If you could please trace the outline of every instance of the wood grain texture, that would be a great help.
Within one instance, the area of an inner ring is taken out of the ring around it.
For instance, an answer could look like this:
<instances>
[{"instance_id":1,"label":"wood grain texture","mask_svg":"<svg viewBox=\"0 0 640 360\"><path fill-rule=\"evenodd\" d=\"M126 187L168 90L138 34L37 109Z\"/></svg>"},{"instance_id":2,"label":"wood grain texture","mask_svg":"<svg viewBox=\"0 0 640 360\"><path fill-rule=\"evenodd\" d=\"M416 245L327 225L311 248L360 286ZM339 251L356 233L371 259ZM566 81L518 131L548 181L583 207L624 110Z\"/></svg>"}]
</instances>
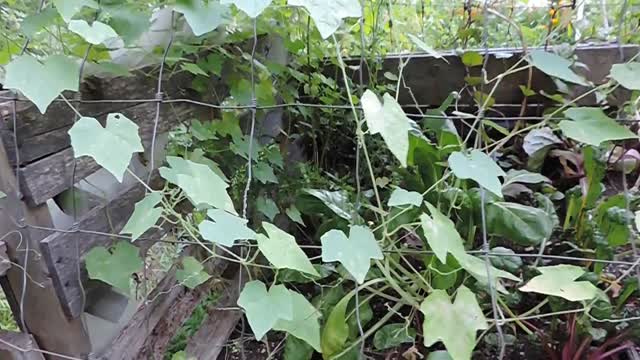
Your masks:
<instances>
[{"instance_id":1,"label":"wood grain texture","mask_svg":"<svg viewBox=\"0 0 640 360\"><path fill-rule=\"evenodd\" d=\"M39 349L32 336L28 334L0 330L0 359L5 360L43 360L45 359L41 352L37 351Z\"/></svg>"}]
</instances>

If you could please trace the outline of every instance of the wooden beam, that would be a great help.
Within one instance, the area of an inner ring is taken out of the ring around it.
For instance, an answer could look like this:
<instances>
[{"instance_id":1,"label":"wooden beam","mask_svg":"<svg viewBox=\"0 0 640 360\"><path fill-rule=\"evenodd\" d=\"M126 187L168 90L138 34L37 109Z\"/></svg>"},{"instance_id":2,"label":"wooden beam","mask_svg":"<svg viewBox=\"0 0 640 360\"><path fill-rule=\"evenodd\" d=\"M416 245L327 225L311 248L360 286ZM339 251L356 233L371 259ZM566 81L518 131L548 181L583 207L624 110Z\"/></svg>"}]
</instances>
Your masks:
<instances>
[{"instance_id":1,"label":"wooden beam","mask_svg":"<svg viewBox=\"0 0 640 360\"><path fill-rule=\"evenodd\" d=\"M0 359L5 360L43 360L45 359L32 336L28 334L0 330Z\"/></svg>"}]
</instances>

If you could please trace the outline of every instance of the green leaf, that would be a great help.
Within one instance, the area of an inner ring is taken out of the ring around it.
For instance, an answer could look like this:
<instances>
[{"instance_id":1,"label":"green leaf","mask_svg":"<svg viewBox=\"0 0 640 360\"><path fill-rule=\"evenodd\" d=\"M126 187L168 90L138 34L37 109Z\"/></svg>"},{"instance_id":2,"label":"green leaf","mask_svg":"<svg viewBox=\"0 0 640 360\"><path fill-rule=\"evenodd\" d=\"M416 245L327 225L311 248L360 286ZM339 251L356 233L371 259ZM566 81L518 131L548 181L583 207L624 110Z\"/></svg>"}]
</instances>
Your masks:
<instances>
[{"instance_id":1,"label":"green leaf","mask_svg":"<svg viewBox=\"0 0 640 360\"><path fill-rule=\"evenodd\" d=\"M273 200L269 198L265 198L264 196L260 196L256 201L256 210L263 214L265 216L272 222L280 212L276 204Z\"/></svg>"},{"instance_id":2,"label":"green leaf","mask_svg":"<svg viewBox=\"0 0 640 360\"><path fill-rule=\"evenodd\" d=\"M35 35L40 31L48 26L53 24L56 19L58 14L56 10L52 7L47 7L40 12L35 14L30 15L24 18L20 25L20 29L26 36L31 37Z\"/></svg>"},{"instance_id":3,"label":"green leaf","mask_svg":"<svg viewBox=\"0 0 640 360\"><path fill-rule=\"evenodd\" d=\"M350 300L354 293L349 293L340 300L335 306L328 317L323 329L321 340L321 347L324 360L331 359L331 358L342 350L349 335L349 328L346 319L346 310Z\"/></svg>"},{"instance_id":4,"label":"green leaf","mask_svg":"<svg viewBox=\"0 0 640 360\"><path fill-rule=\"evenodd\" d=\"M313 347L316 351L321 352L319 319L321 316L320 312L302 295L296 292L289 290L292 304L292 316L291 320L279 319L272 328L275 330L285 331L294 336L306 342Z\"/></svg>"},{"instance_id":5,"label":"green leaf","mask_svg":"<svg viewBox=\"0 0 640 360\"><path fill-rule=\"evenodd\" d=\"M626 88L632 90L640 90L640 62L629 62L631 63L615 64L613 65L610 72L610 76L615 80L621 85Z\"/></svg>"},{"instance_id":6,"label":"green leaf","mask_svg":"<svg viewBox=\"0 0 640 360\"><path fill-rule=\"evenodd\" d=\"M110 26L99 21L94 21L90 26L85 20L71 20L68 25L69 30L79 35L91 44L96 45L100 44L109 39L117 38L118 34Z\"/></svg>"},{"instance_id":7,"label":"green leaf","mask_svg":"<svg viewBox=\"0 0 640 360\"><path fill-rule=\"evenodd\" d=\"M594 285L588 281L574 281L587 272L582 268L577 266L564 264L555 266L539 267L536 269L542 274L535 277L519 289L521 292L532 292L561 297L570 301L579 301L590 300L598 296L602 292Z\"/></svg>"},{"instance_id":8,"label":"green leaf","mask_svg":"<svg viewBox=\"0 0 640 360\"><path fill-rule=\"evenodd\" d=\"M453 360L452 358L447 351L440 350L438 351L434 351L429 353L426 360Z\"/></svg>"},{"instance_id":9,"label":"green leaf","mask_svg":"<svg viewBox=\"0 0 640 360\"><path fill-rule=\"evenodd\" d=\"M192 161L196 163L206 165L225 182L229 182L228 178L225 175L219 167L217 163L210 159L206 157L202 148L197 148L188 155L188 160Z\"/></svg>"},{"instance_id":10,"label":"green leaf","mask_svg":"<svg viewBox=\"0 0 640 360\"><path fill-rule=\"evenodd\" d=\"M267 291L265 284L260 281L251 281L245 285L237 301L238 305L244 309L248 320L256 339L261 339L280 319L289 320L293 320L293 299L288 289L283 285L277 285L273 286Z\"/></svg>"},{"instance_id":11,"label":"green leaf","mask_svg":"<svg viewBox=\"0 0 640 360\"><path fill-rule=\"evenodd\" d=\"M294 336L288 336L286 340L284 351L284 360L311 360L314 350L306 341L301 340Z\"/></svg>"},{"instance_id":12,"label":"green leaf","mask_svg":"<svg viewBox=\"0 0 640 360\"><path fill-rule=\"evenodd\" d=\"M528 97L536 95L535 91L534 91L530 88L527 87L523 85L519 85L519 87L522 93L525 97Z\"/></svg>"},{"instance_id":13,"label":"green leaf","mask_svg":"<svg viewBox=\"0 0 640 360\"><path fill-rule=\"evenodd\" d=\"M492 234L500 236L524 246L537 245L550 238L553 230L553 222L550 217L544 210L516 203L506 202L490 202L486 204L486 213L487 231Z\"/></svg>"},{"instance_id":14,"label":"green leaf","mask_svg":"<svg viewBox=\"0 0 640 360\"><path fill-rule=\"evenodd\" d=\"M412 34L407 34L407 35L412 42L421 50L432 56L432 57L439 58L448 63L448 59L444 58L442 54L435 50L424 42L424 41L420 39L416 36Z\"/></svg>"},{"instance_id":15,"label":"green leaf","mask_svg":"<svg viewBox=\"0 0 640 360\"><path fill-rule=\"evenodd\" d=\"M483 64L483 56L479 53L475 51L467 51L462 55L461 59L463 63L466 67L472 67L479 66Z\"/></svg>"},{"instance_id":16,"label":"green leaf","mask_svg":"<svg viewBox=\"0 0 640 360\"><path fill-rule=\"evenodd\" d=\"M420 217L421 223L427 242L440 262L446 263L447 254L450 253L455 256L464 253L464 249L463 242L455 227L453 221L443 214L431 204L427 202L426 204L431 215L423 214Z\"/></svg>"},{"instance_id":17,"label":"green leaf","mask_svg":"<svg viewBox=\"0 0 640 360\"><path fill-rule=\"evenodd\" d=\"M412 205L416 207L420 207L423 201L423 197L420 193L412 191L408 191L399 187L397 187L392 193L388 202L388 207L397 207L405 205Z\"/></svg>"},{"instance_id":18,"label":"green leaf","mask_svg":"<svg viewBox=\"0 0 640 360\"><path fill-rule=\"evenodd\" d=\"M491 279L491 283L499 292L506 293L504 287L498 281L499 278L503 278L518 282L521 279L508 272L496 268L492 266L489 267L490 277L487 268L485 260L465 253L456 256L456 259L462 267L480 283L486 286L490 284L489 279Z\"/></svg>"},{"instance_id":19,"label":"green leaf","mask_svg":"<svg viewBox=\"0 0 640 360\"><path fill-rule=\"evenodd\" d=\"M142 234L155 225L162 214L162 208L156 208L155 206L162 201L162 193L158 192L152 192L147 194L144 198L135 204L135 208L127 223L125 225L119 234L131 234L131 240L134 241L139 238Z\"/></svg>"},{"instance_id":20,"label":"green leaf","mask_svg":"<svg viewBox=\"0 0 640 360\"><path fill-rule=\"evenodd\" d=\"M224 112L221 120L214 121L212 125L212 129L221 136L231 136L235 143L242 138L242 132L239 125L239 121L238 117L231 112Z\"/></svg>"},{"instance_id":21,"label":"green leaf","mask_svg":"<svg viewBox=\"0 0 640 360\"><path fill-rule=\"evenodd\" d=\"M342 19L352 17L359 18L362 14L362 10L358 1L346 0L289 0L287 5L294 6L304 6L309 13L319 31L322 38L326 39L338 29L342 23Z\"/></svg>"},{"instance_id":22,"label":"green leaf","mask_svg":"<svg viewBox=\"0 0 640 360\"><path fill-rule=\"evenodd\" d=\"M122 241L117 243L110 253L105 247L96 247L87 253L84 259L89 276L89 278L102 281L119 289L123 290L128 295L130 291L130 282L132 274L142 270L143 263L138 254L138 248L125 241Z\"/></svg>"},{"instance_id":23,"label":"green leaf","mask_svg":"<svg viewBox=\"0 0 640 360\"><path fill-rule=\"evenodd\" d=\"M125 116L119 113L111 113L107 116L106 127L102 126L94 117L81 117L68 132L71 139L71 143L75 157L90 156L100 165L111 173L119 182L123 182L123 176L130 163L133 153L144 151L138 132L138 126Z\"/></svg>"},{"instance_id":24,"label":"green leaf","mask_svg":"<svg viewBox=\"0 0 640 360\"><path fill-rule=\"evenodd\" d=\"M341 218L350 221L355 210L352 203L349 200L347 193L343 191L332 191L316 189L303 189L304 193L308 194L318 199L328 208Z\"/></svg>"},{"instance_id":25,"label":"green leaf","mask_svg":"<svg viewBox=\"0 0 640 360\"><path fill-rule=\"evenodd\" d=\"M129 6L126 7L115 4L110 6L108 5L102 7L103 11L108 14L109 20L109 24L122 39L126 45L133 45L140 37L140 36L150 28L150 16L144 12L138 11Z\"/></svg>"},{"instance_id":26,"label":"green leaf","mask_svg":"<svg viewBox=\"0 0 640 360\"><path fill-rule=\"evenodd\" d=\"M501 196L501 184L498 177L506 175L502 169L487 155L479 150L473 149L469 157L461 152L455 152L450 155L448 159L449 165L454 174L461 179L471 179L475 181L481 186L498 196Z\"/></svg>"},{"instance_id":27,"label":"green leaf","mask_svg":"<svg viewBox=\"0 0 640 360\"><path fill-rule=\"evenodd\" d=\"M496 267L500 269L514 273L522 267L523 263L522 259L511 249L503 247L496 247L491 249L491 253L500 254L502 255L491 256L491 263Z\"/></svg>"},{"instance_id":28,"label":"green leaf","mask_svg":"<svg viewBox=\"0 0 640 360\"><path fill-rule=\"evenodd\" d=\"M605 141L629 139L638 138L638 136L625 127L619 124L613 119L609 118L600 108L586 107L580 108L572 108L565 111L565 115L573 121L564 120L559 123L559 126L567 137L571 138L589 145L598 146Z\"/></svg>"},{"instance_id":29,"label":"green leaf","mask_svg":"<svg viewBox=\"0 0 640 360\"><path fill-rule=\"evenodd\" d=\"M530 156L537 152L545 149L549 149L551 146L556 145L562 144L562 140L557 137L549 127L544 127L544 128L532 130L525 135L523 145L522 145L525 152Z\"/></svg>"},{"instance_id":30,"label":"green leaf","mask_svg":"<svg viewBox=\"0 0 640 360\"><path fill-rule=\"evenodd\" d=\"M176 279L182 284L190 289L194 289L201 284L205 282L211 278L209 274L203 271L203 266L198 260L191 256L189 256L182 259L182 269L178 269L176 272Z\"/></svg>"},{"instance_id":31,"label":"green leaf","mask_svg":"<svg viewBox=\"0 0 640 360\"><path fill-rule=\"evenodd\" d=\"M225 210L233 214L237 214L233 205L233 203L226 190L229 185L218 175L207 166L177 157L168 156L167 161L171 167L163 167L159 169L161 176L168 181L180 187L190 199L193 204L197 206L206 205Z\"/></svg>"},{"instance_id":32,"label":"green leaf","mask_svg":"<svg viewBox=\"0 0 640 360\"><path fill-rule=\"evenodd\" d=\"M3 86L8 89L17 89L37 106L40 112L44 114L48 106L64 90L78 91L79 79L79 65L69 58L62 55L55 55L49 56L42 65L35 58L28 55L23 55L16 58L5 67L6 74Z\"/></svg>"},{"instance_id":33,"label":"green leaf","mask_svg":"<svg viewBox=\"0 0 640 360\"><path fill-rule=\"evenodd\" d=\"M368 89L362 96L361 101L366 122L371 135L380 133L389 149L405 168L407 164L407 157L409 149L409 138L408 133L410 129L410 121L400 106L393 97L386 93L383 95L384 104L381 104L376 95Z\"/></svg>"},{"instance_id":34,"label":"green leaf","mask_svg":"<svg viewBox=\"0 0 640 360\"><path fill-rule=\"evenodd\" d=\"M286 209L286 215L293 221L303 226L305 226L304 222L301 217L301 213L300 212L295 205L291 205L290 207Z\"/></svg>"},{"instance_id":35,"label":"green leaf","mask_svg":"<svg viewBox=\"0 0 640 360\"><path fill-rule=\"evenodd\" d=\"M477 330L489 329L487 322L474 294L463 285L458 289L455 301L451 303L449 296L445 290L434 290L423 302L420 306L420 310L425 316L423 327L424 345L428 347L439 341L443 343L452 358L458 360L471 359L471 355L476 342L476 334Z\"/></svg>"},{"instance_id":36,"label":"green leaf","mask_svg":"<svg viewBox=\"0 0 640 360\"><path fill-rule=\"evenodd\" d=\"M268 222L263 222L262 226L266 231L268 236L260 234L257 235L258 246L263 255L277 268L287 268L301 271L312 275L319 276L319 275L305 254L296 242L294 237Z\"/></svg>"},{"instance_id":37,"label":"green leaf","mask_svg":"<svg viewBox=\"0 0 640 360\"><path fill-rule=\"evenodd\" d=\"M510 169L506 174L503 185L503 188L511 184L517 183L536 184L545 182L547 183L551 183L551 180L541 174L537 173L530 172L526 170L520 170Z\"/></svg>"},{"instance_id":38,"label":"green leaf","mask_svg":"<svg viewBox=\"0 0 640 360\"><path fill-rule=\"evenodd\" d=\"M274 173L273 168L263 161L256 163L253 169L253 173L256 179L264 184L271 183L278 183L278 180Z\"/></svg>"},{"instance_id":39,"label":"green leaf","mask_svg":"<svg viewBox=\"0 0 640 360\"><path fill-rule=\"evenodd\" d=\"M364 226L350 226L350 231L349 238L340 230L331 230L322 235L321 239L322 247L322 261L327 262L339 261L345 267L358 283L362 284L370 267L371 258L380 260L384 257L380 248L373 234L370 229Z\"/></svg>"},{"instance_id":40,"label":"green leaf","mask_svg":"<svg viewBox=\"0 0 640 360\"><path fill-rule=\"evenodd\" d=\"M413 343L415 340L416 333L415 329L407 327L405 323L396 323L392 324L388 324L379 329L375 334L373 341L374 347L378 350L383 350L399 346L404 343Z\"/></svg>"},{"instance_id":41,"label":"green leaf","mask_svg":"<svg viewBox=\"0 0 640 360\"><path fill-rule=\"evenodd\" d=\"M572 63L564 58L558 55L540 50L535 50L530 53L528 61L537 68L548 75L573 83L585 86L589 86L588 82L583 78L572 71L571 68Z\"/></svg>"},{"instance_id":42,"label":"green leaf","mask_svg":"<svg viewBox=\"0 0 640 360\"><path fill-rule=\"evenodd\" d=\"M170 360L198 360L194 357L189 357L185 351L180 351L175 353L174 353Z\"/></svg>"},{"instance_id":43,"label":"green leaf","mask_svg":"<svg viewBox=\"0 0 640 360\"><path fill-rule=\"evenodd\" d=\"M221 3L226 5L229 4L233 4L239 9L246 13L250 18L256 18L271 4L272 0L221 0Z\"/></svg>"},{"instance_id":44,"label":"green leaf","mask_svg":"<svg viewBox=\"0 0 640 360\"><path fill-rule=\"evenodd\" d=\"M6 197L6 194L4 192L0 191L0 199L2 199Z\"/></svg>"},{"instance_id":45,"label":"green leaf","mask_svg":"<svg viewBox=\"0 0 640 360\"><path fill-rule=\"evenodd\" d=\"M247 227L248 220L239 217L231 214L223 210L217 209L209 209L207 212L208 217L214 221L204 220L199 225L199 230L204 239L224 246L231 247L235 244L235 240L256 239L256 233Z\"/></svg>"},{"instance_id":46,"label":"green leaf","mask_svg":"<svg viewBox=\"0 0 640 360\"><path fill-rule=\"evenodd\" d=\"M184 63L182 64L181 65L181 69L186 71L194 75L198 75L207 76L209 75L196 64L194 63Z\"/></svg>"},{"instance_id":47,"label":"green leaf","mask_svg":"<svg viewBox=\"0 0 640 360\"><path fill-rule=\"evenodd\" d=\"M179 0L175 6L175 10L183 14L187 22L196 36L199 36L214 30L224 23L226 23L230 15L229 8L227 5L221 5L218 1L212 0L206 2L202 0Z\"/></svg>"},{"instance_id":48,"label":"green leaf","mask_svg":"<svg viewBox=\"0 0 640 360\"><path fill-rule=\"evenodd\" d=\"M99 7L98 3L93 0L52 0L58 11L62 17L66 21L64 22L69 22L75 14L77 14L84 6L94 9L98 9Z\"/></svg>"}]
</instances>

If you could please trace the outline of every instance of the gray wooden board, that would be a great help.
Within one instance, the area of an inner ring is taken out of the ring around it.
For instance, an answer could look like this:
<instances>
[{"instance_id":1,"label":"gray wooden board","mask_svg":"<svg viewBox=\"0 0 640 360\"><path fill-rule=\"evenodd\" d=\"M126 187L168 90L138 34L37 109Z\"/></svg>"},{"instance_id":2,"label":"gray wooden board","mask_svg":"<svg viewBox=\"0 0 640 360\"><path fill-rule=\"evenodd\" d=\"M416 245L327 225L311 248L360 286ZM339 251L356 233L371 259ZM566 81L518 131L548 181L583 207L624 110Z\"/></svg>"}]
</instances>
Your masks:
<instances>
[{"instance_id":1,"label":"gray wooden board","mask_svg":"<svg viewBox=\"0 0 640 360\"><path fill-rule=\"evenodd\" d=\"M44 360L44 358L33 338L30 334L7 331L0 330L0 359L5 360Z\"/></svg>"}]
</instances>

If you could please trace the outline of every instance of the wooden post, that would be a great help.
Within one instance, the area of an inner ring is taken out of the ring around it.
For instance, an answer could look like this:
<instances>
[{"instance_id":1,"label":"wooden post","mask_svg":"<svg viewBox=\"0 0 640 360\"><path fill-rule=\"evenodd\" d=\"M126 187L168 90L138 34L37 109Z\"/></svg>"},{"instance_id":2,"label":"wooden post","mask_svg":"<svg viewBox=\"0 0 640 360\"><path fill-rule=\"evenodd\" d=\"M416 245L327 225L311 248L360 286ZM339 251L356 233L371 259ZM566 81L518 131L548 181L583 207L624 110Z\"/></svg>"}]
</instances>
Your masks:
<instances>
[{"instance_id":1,"label":"wooden post","mask_svg":"<svg viewBox=\"0 0 640 360\"><path fill-rule=\"evenodd\" d=\"M0 359L5 360L44 360L44 357L42 353L39 349L32 336L28 334L0 330Z\"/></svg>"}]
</instances>

